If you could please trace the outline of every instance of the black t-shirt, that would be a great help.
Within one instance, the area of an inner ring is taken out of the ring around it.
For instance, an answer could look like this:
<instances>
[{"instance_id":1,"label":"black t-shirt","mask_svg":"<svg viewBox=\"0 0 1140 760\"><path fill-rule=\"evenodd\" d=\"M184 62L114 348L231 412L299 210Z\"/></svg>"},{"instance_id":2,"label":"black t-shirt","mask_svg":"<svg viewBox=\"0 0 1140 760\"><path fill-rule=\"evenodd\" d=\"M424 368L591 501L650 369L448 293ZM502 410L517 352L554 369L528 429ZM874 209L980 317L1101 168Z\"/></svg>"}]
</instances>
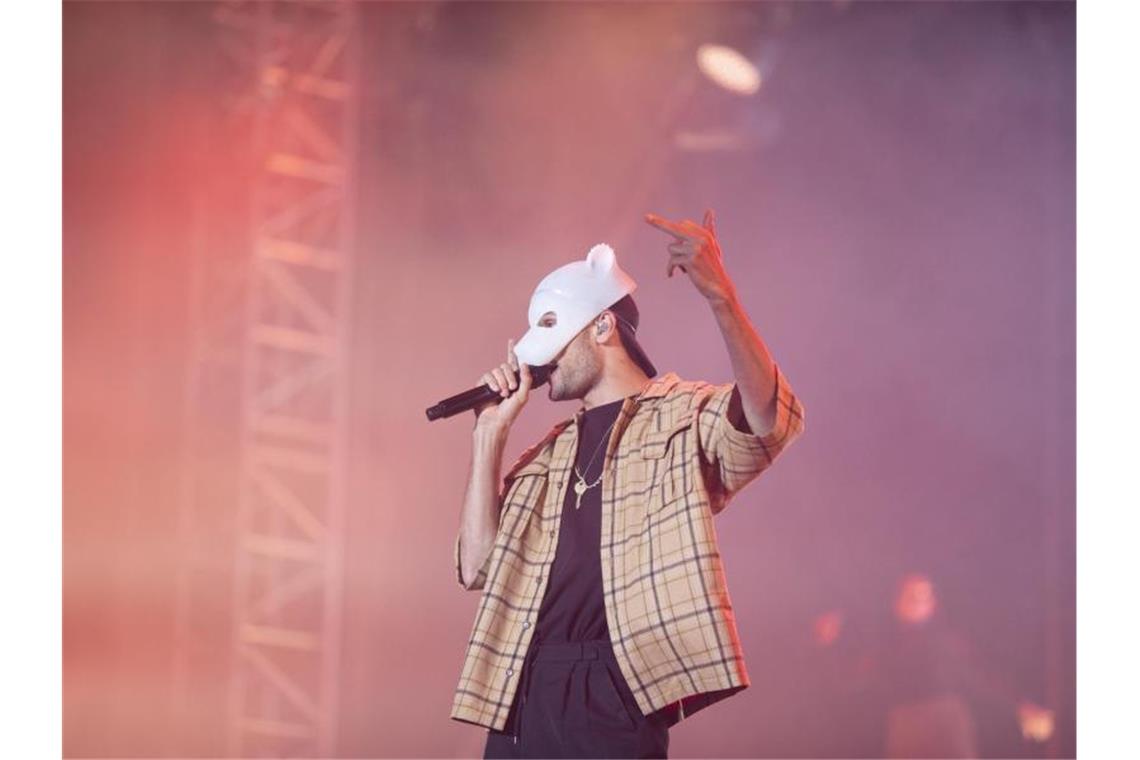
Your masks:
<instances>
[{"instance_id":1,"label":"black t-shirt","mask_svg":"<svg viewBox=\"0 0 1140 760\"><path fill-rule=\"evenodd\" d=\"M572 470L561 515L558 544L547 587L538 615L534 637L540 641L571 642L610 638L606 621L600 559L601 515L601 482L582 493L580 507L575 508L578 498L574 488L577 477ZM600 478L612 426L621 410L624 398L582 412L579 424L578 446L575 465L589 486Z\"/></svg>"},{"instance_id":2,"label":"black t-shirt","mask_svg":"<svg viewBox=\"0 0 1140 760\"><path fill-rule=\"evenodd\" d=\"M538 615L532 644L548 641L561 643L610 638L606 620L600 558L602 470L613 424L620 413L624 398L583 412L580 421L575 467L588 484L599 483L583 492L579 508L574 486L578 476L572 470L561 514L558 544L547 587ZM663 716L667 726L672 726L680 720L680 699L658 710L655 715ZM735 419L743 419L739 399L734 390L735 408L730 402L730 415ZM710 694L702 694L691 698L693 706L702 701L711 703ZM736 687L723 692L726 696L744 687Z\"/></svg>"}]
</instances>

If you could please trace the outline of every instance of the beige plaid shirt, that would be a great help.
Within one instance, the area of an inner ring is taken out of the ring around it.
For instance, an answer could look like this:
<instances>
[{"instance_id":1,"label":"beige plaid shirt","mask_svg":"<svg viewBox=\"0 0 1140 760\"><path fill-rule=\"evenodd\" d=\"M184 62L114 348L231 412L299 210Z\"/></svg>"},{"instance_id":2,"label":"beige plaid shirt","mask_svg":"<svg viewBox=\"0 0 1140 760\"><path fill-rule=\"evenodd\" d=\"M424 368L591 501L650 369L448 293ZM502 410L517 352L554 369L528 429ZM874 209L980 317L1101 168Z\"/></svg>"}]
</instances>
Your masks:
<instances>
[{"instance_id":1,"label":"beige plaid shirt","mask_svg":"<svg viewBox=\"0 0 1140 760\"><path fill-rule=\"evenodd\" d=\"M680 719L750 685L712 520L738 491L758 476L804 430L804 408L776 366L776 423L770 434L760 437L748 431L734 383L720 385L682 380L673 372L653 380L639 400L625 399L607 446L602 482L600 555L607 622L616 659L644 715L681 700ZM450 718L504 731L557 548L560 516L576 452L579 413L557 424L540 442L526 450L505 474L499 530L491 553L469 586L462 581L458 536L455 543L456 578L462 588L483 590L452 705Z\"/></svg>"}]
</instances>

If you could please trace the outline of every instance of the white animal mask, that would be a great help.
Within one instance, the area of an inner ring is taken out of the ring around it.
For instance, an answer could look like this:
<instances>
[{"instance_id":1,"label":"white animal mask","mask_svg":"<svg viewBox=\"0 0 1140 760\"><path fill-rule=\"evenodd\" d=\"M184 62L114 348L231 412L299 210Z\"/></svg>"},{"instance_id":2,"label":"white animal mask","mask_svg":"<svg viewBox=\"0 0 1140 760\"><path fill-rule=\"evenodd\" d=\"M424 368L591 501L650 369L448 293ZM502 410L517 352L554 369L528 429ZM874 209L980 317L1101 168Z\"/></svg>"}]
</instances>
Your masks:
<instances>
[{"instance_id":1,"label":"white animal mask","mask_svg":"<svg viewBox=\"0 0 1140 760\"><path fill-rule=\"evenodd\" d=\"M607 244L598 244L591 248L585 260L569 263L548 274L537 286L531 298L528 311L529 329L516 345L514 350L519 361L534 367L550 363L592 319L637 288L635 281L617 264L613 249ZM553 312L556 318L553 325L541 325L540 321L547 312Z\"/></svg>"}]
</instances>

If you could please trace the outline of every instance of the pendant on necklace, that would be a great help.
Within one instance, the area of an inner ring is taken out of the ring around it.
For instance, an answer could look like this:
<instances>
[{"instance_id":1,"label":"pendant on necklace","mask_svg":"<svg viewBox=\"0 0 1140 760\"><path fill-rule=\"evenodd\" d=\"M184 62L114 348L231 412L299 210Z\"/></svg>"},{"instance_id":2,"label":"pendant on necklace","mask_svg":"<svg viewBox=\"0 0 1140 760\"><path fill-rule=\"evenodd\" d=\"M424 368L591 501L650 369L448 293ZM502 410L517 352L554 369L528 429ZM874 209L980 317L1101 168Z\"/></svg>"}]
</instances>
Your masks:
<instances>
[{"instance_id":1,"label":"pendant on necklace","mask_svg":"<svg viewBox=\"0 0 1140 760\"><path fill-rule=\"evenodd\" d=\"M576 504L575 506L576 510L580 508L581 499L587 488L585 480L580 477L574 485L574 491L576 495Z\"/></svg>"}]
</instances>

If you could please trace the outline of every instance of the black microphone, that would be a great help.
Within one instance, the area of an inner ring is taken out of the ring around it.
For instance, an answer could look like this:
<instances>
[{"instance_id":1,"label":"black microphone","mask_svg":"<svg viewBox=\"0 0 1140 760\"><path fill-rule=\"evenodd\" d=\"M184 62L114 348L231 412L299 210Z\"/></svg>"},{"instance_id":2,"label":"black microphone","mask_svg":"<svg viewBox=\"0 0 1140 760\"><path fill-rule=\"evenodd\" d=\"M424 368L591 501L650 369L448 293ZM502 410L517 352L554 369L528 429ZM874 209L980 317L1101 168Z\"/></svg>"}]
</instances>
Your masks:
<instances>
[{"instance_id":1,"label":"black microphone","mask_svg":"<svg viewBox=\"0 0 1140 760\"><path fill-rule=\"evenodd\" d=\"M490 401L503 399L499 391L492 389L487 383L448 398L425 410L429 421L452 416L474 408ZM554 363L530 368L532 380L532 390L546 383L555 367ZM514 371L516 382L520 382L520 372Z\"/></svg>"}]
</instances>

